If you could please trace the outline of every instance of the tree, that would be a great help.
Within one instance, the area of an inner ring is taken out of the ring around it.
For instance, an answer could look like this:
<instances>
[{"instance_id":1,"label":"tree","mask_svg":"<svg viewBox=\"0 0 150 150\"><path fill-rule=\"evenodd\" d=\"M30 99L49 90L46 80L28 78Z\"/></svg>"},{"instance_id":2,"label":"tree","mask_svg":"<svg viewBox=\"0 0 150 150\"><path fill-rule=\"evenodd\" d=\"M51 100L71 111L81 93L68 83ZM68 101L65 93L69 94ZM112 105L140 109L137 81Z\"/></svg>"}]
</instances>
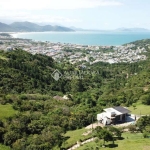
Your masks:
<instances>
[{"instance_id":1,"label":"tree","mask_svg":"<svg viewBox=\"0 0 150 150\"><path fill-rule=\"evenodd\" d=\"M149 127L150 120L150 116L143 116L139 119L138 120L136 124L138 128L139 127L140 130L143 131L144 131L144 130L148 125Z\"/></svg>"},{"instance_id":2,"label":"tree","mask_svg":"<svg viewBox=\"0 0 150 150\"><path fill-rule=\"evenodd\" d=\"M149 133L146 131L143 132L143 137L146 138L148 138L150 133Z\"/></svg>"},{"instance_id":3,"label":"tree","mask_svg":"<svg viewBox=\"0 0 150 150\"><path fill-rule=\"evenodd\" d=\"M82 81L77 79L72 79L71 84L71 90L73 93L77 92L81 92L85 89L83 89Z\"/></svg>"},{"instance_id":4,"label":"tree","mask_svg":"<svg viewBox=\"0 0 150 150\"><path fill-rule=\"evenodd\" d=\"M4 134L4 144L8 145L12 145L12 143L13 143L18 139L20 138L20 135L17 133L13 131L10 131Z\"/></svg>"},{"instance_id":5,"label":"tree","mask_svg":"<svg viewBox=\"0 0 150 150\"><path fill-rule=\"evenodd\" d=\"M135 103L133 104L132 105L135 111L136 107L136 104Z\"/></svg>"},{"instance_id":6,"label":"tree","mask_svg":"<svg viewBox=\"0 0 150 150\"><path fill-rule=\"evenodd\" d=\"M113 135L119 137L120 138L122 133L121 132L119 129L112 126L110 128L109 126L109 131L112 132Z\"/></svg>"},{"instance_id":7,"label":"tree","mask_svg":"<svg viewBox=\"0 0 150 150\"><path fill-rule=\"evenodd\" d=\"M150 94L145 94L147 95L143 95L139 98L141 99L143 104L150 105Z\"/></svg>"},{"instance_id":8,"label":"tree","mask_svg":"<svg viewBox=\"0 0 150 150\"><path fill-rule=\"evenodd\" d=\"M144 138L148 138L150 135L150 126L148 124L148 127L147 125L143 131L143 136Z\"/></svg>"},{"instance_id":9,"label":"tree","mask_svg":"<svg viewBox=\"0 0 150 150\"><path fill-rule=\"evenodd\" d=\"M103 145L104 144L105 146L105 141L108 142L109 141L113 141L113 145L114 144L114 140L113 136L111 132L106 129L108 128L105 128L101 129L98 133L97 131L97 136L99 139L103 139L104 141Z\"/></svg>"}]
</instances>

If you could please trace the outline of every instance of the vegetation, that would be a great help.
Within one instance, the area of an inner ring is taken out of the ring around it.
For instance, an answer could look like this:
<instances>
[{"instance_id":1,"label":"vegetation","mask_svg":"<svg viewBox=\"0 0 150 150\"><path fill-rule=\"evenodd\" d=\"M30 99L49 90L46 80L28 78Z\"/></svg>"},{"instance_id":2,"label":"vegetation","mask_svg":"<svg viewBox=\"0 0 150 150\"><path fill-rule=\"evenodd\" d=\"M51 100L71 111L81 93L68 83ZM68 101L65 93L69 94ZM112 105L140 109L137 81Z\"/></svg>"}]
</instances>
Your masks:
<instances>
[{"instance_id":1,"label":"vegetation","mask_svg":"<svg viewBox=\"0 0 150 150\"><path fill-rule=\"evenodd\" d=\"M10 117L15 115L17 112L18 111L16 111L11 107L13 106L9 104L5 105L1 105L0 103L0 120L2 120Z\"/></svg>"},{"instance_id":2,"label":"vegetation","mask_svg":"<svg viewBox=\"0 0 150 150\"><path fill-rule=\"evenodd\" d=\"M7 146L0 144L0 149L3 150L10 150L10 148L11 147Z\"/></svg>"},{"instance_id":3,"label":"vegetation","mask_svg":"<svg viewBox=\"0 0 150 150\"><path fill-rule=\"evenodd\" d=\"M76 142L73 138L78 140L82 140L94 136L89 134L89 137L82 137L80 133L85 131L83 130L78 130L88 125L96 120L96 114L101 112L104 107L118 106L119 105L132 107L134 112L141 107L141 113L148 114L148 111L144 111L145 105L150 105L149 101L150 95L150 66L149 68L150 60L150 50L148 44L150 44L150 40L143 40L134 43L138 46L144 46L147 51L147 60L129 64L128 63L114 64L103 63L101 62L92 65L86 64L87 67L83 70L79 69L78 66L69 63L57 62L50 57L38 54L33 55L19 49L10 52L0 51L0 109L0 135L0 143L9 146L14 150L27 149L25 150L37 149L41 150L50 149L59 149L63 147L68 147ZM94 135L105 141L111 141L116 143L114 136L121 136L119 131L113 128L100 130L96 135ZM141 119L137 125L140 129L144 137L149 137L149 127L147 123L148 118L144 118L144 121ZM62 73L63 77L57 81L50 75L57 69ZM61 99L57 99L53 96L59 96L63 97L64 95L68 96L69 100ZM77 135L71 130L76 130L80 132Z\"/></svg>"},{"instance_id":4,"label":"vegetation","mask_svg":"<svg viewBox=\"0 0 150 150\"><path fill-rule=\"evenodd\" d=\"M144 139L142 134L140 133L124 133L122 134L123 140L117 140L116 139L115 144L113 147L112 142L107 142L105 147L102 147L103 142L102 141L96 142L98 141L91 142L79 147L79 148L76 149L79 150L95 150L99 149L104 150L111 150L112 148L116 150L131 150L135 149L137 150L141 150L143 149L148 150L150 147L149 139Z\"/></svg>"},{"instance_id":5,"label":"vegetation","mask_svg":"<svg viewBox=\"0 0 150 150\"><path fill-rule=\"evenodd\" d=\"M103 146L105 146L105 142L112 141L113 142L112 145L115 145L114 140L119 138L120 140L121 136L121 131L118 129L114 127L110 127L106 128L108 127L103 128L99 126L95 129L95 136L99 139L101 140L102 138L104 142L103 141Z\"/></svg>"},{"instance_id":6,"label":"vegetation","mask_svg":"<svg viewBox=\"0 0 150 150\"><path fill-rule=\"evenodd\" d=\"M139 127L139 128L143 134L144 138L146 138L150 137L150 123L149 125L150 121L150 116L144 116L140 118L137 123L137 127Z\"/></svg>"},{"instance_id":7,"label":"vegetation","mask_svg":"<svg viewBox=\"0 0 150 150\"><path fill-rule=\"evenodd\" d=\"M71 146L76 144L78 140L79 141L83 141L87 139L92 137L92 134L91 133L85 136L86 135L82 135L85 133L89 133L87 132L90 131L84 128L83 128L81 129L80 129L72 131L68 131L65 135L65 139L67 139L63 142L62 146L65 148L67 148L71 147Z\"/></svg>"},{"instance_id":8,"label":"vegetation","mask_svg":"<svg viewBox=\"0 0 150 150\"><path fill-rule=\"evenodd\" d=\"M135 103L135 108L132 106L131 106L128 108L131 112L132 114L141 115L149 115L150 113L149 105L145 105L140 103Z\"/></svg>"}]
</instances>

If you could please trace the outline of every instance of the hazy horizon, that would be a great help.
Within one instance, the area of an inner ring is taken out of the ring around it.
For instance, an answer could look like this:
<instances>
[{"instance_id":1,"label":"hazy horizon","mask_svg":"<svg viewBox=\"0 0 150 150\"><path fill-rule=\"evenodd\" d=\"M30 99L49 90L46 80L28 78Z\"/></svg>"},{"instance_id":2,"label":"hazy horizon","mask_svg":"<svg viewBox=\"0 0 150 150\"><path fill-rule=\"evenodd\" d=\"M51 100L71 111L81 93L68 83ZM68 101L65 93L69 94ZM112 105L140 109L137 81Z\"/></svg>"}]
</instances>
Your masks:
<instances>
[{"instance_id":1,"label":"hazy horizon","mask_svg":"<svg viewBox=\"0 0 150 150\"><path fill-rule=\"evenodd\" d=\"M37 23L42 25L46 24L59 25L69 27L73 26L77 28L89 29L102 30L111 30L121 28L141 28L150 29L150 22L149 18L150 12L150 1L148 0L118 0L75 0L77 1L71 0L33 0L29 3L26 1L13 0L13 1L10 0L0 1L0 7L1 11L0 16L0 22L9 24L13 22L20 21L18 22L27 21Z\"/></svg>"}]
</instances>

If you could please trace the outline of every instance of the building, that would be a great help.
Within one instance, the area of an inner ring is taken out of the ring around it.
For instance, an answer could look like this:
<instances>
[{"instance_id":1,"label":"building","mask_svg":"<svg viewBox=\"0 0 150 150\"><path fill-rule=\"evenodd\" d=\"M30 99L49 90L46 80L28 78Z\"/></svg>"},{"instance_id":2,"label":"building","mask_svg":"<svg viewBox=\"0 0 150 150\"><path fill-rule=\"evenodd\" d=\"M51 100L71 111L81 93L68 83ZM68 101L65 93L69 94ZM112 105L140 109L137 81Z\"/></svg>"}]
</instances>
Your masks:
<instances>
[{"instance_id":1,"label":"building","mask_svg":"<svg viewBox=\"0 0 150 150\"><path fill-rule=\"evenodd\" d=\"M97 114L97 119L99 123L103 123L104 125L111 124L115 124L121 122L126 122L128 113L129 113L131 112L127 109L121 106L116 106L118 107L107 108L103 110L105 111L99 114Z\"/></svg>"},{"instance_id":2,"label":"building","mask_svg":"<svg viewBox=\"0 0 150 150\"><path fill-rule=\"evenodd\" d=\"M13 47L7 47L6 50L8 51L12 51L13 49Z\"/></svg>"}]
</instances>

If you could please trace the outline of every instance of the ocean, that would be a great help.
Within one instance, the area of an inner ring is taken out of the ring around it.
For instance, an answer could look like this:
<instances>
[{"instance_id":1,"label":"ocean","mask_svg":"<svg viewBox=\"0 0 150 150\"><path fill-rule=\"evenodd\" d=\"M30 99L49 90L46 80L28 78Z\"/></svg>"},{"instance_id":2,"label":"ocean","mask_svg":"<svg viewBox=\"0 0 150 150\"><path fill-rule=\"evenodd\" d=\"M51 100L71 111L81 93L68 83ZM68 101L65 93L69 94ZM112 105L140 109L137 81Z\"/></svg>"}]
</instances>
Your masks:
<instances>
[{"instance_id":1,"label":"ocean","mask_svg":"<svg viewBox=\"0 0 150 150\"><path fill-rule=\"evenodd\" d=\"M58 43L56 42L64 43L68 43L84 45L103 45L101 46L109 45L116 46L124 44L138 40L147 39L149 38L150 40L150 32L88 32L90 31L86 32L85 31L83 32L33 32L23 33L19 33L11 34L15 37L20 38L31 39L37 41L49 41L53 43Z\"/></svg>"}]
</instances>

